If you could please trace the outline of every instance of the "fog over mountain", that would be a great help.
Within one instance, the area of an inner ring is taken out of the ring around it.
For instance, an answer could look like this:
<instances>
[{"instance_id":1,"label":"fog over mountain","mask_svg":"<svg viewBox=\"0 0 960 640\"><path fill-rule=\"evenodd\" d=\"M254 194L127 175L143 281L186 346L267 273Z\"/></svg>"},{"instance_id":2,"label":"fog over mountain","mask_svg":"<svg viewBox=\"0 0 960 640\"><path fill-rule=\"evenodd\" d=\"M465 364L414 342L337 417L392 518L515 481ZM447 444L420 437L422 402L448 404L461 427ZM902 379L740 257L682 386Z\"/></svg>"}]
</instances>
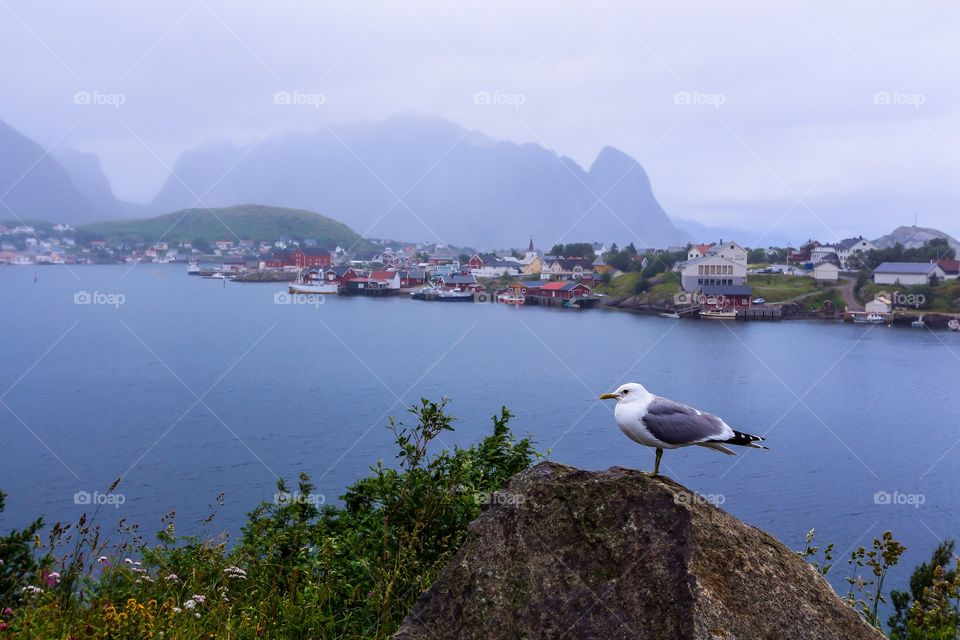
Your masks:
<instances>
[{"instance_id":1,"label":"fog over mountain","mask_svg":"<svg viewBox=\"0 0 960 640\"><path fill-rule=\"evenodd\" d=\"M172 169L174 173L149 206L153 214L194 206L227 206L244 201L315 210L347 224L365 236L415 240L420 239L483 247L521 245L532 235L543 246L575 240L633 242L639 246L664 246L684 243L688 236L674 226L656 199L645 171L635 160L615 148L605 146L588 169L539 145L497 141L442 119L404 115L378 123L325 127L312 134L287 134L241 147L223 143L207 145L184 154Z\"/></svg>"},{"instance_id":2,"label":"fog over mountain","mask_svg":"<svg viewBox=\"0 0 960 640\"><path fill-rule=\"evenodd\" d=\"M75 222L88 221L97 218L97 209L76 186L62 165L39 145L0 120L0 197L0 219L36 219Z\"/></svg>"}]
</instances>

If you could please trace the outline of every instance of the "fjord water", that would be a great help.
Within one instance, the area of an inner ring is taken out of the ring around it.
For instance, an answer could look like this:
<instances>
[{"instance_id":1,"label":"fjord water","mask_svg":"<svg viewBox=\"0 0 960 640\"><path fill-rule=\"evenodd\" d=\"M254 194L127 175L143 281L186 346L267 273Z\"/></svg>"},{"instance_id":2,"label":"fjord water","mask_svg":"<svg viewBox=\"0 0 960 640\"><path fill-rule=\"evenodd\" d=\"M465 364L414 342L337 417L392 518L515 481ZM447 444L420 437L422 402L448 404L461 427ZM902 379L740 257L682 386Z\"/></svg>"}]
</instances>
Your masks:
<instances>
[{"instance_id":1,"label":"fjord water","mask_svg":"<svg viewBox=\"0 0 960 640\"><path fill-rule=\"evenodd\" d=\"M274 296L284 285L227 283L186 276L183 265L28 267L1 268L0 363L0 488L10 495L0 526L4 531L43 514L49 522L67 520L92 507L74 504L76 492L103 493L118 476L124 504L103 506L97 519L109 529L121 518L138 523L145 534L159 529L161 516L175 509L180 532L197 531L222 491L226 501L211 529L236 534L250 508L274 496L277 476L293 480L301 470L310 474L329 503L380 459L391 465L394 452L386 416L406 420L405 408L422 398L450 397L458 430L442 437L441 447L477 442L489 429L490 417L504 404L514 413L513 431L531 435L552 460L590 469L623 466L652 469L653 452L629 442L614 425L611 405L595 398L625 381L640 381L652 391L721 415L737 429L766 435L772 452L744 451L736 458L697 448L665 452L664 473L720 503L723 508L799 550L807 530L815 527L820 542L834 542L841 557L889 528L910 548L904 564L915 565L940 541L960 533L957 488L960 447L960 334L808 322L726 323L679 321L609 312L416 302L406 299L331 298L318 305L277 303ZM78 292L96 293L90 304L75 304ZM832 578L842 582L843 561ZM894 576L902 584L906 568Z\"/></svg>"}]
</instances>

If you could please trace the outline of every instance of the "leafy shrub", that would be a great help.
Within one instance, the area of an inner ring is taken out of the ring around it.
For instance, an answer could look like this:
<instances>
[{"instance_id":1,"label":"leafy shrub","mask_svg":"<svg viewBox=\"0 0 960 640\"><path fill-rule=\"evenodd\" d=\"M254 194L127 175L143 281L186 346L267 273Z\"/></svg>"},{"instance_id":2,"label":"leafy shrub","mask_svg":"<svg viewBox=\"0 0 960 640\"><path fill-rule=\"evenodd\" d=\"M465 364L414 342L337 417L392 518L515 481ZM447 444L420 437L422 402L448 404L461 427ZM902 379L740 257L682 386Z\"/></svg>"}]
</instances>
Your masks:
<instances>
[{"instance_id":1,"label":"leafy shrub","mask_svg":"<svg viewBox=\"0 0 960 640\"><path fill-rule=\"evenodd\" d=\"M349 486L339 505L317 506L309 476L301 474L294 492L281 480L274 501L263 503L250 513L238 544L231 550L222 538L183 537L176 534L173 514L168 515L154 545L144 544L132 526L121 526L119 539L108 550L97 529L83 520L74 527L55 525L47 548L73 547L61 560L55 579L39 585L32 569L18 574L18 585L28 586L26 601L2 626L15 637L136 639L161 636L169 640L205 638L255 639L388 638L465 538L468 523L478 515L487 498L510 477L528 467L536 456L530 439L515 440L508 426L510 413L505 407L492 420L492 432L476 445L428 454L429 444L444 432L452 431L454 418L446 412L447 403L423 400L409 411L417 420L413 427L389 420L398 449L396 469L377 462L370 475Z\"/></svg>"}]
</instances>

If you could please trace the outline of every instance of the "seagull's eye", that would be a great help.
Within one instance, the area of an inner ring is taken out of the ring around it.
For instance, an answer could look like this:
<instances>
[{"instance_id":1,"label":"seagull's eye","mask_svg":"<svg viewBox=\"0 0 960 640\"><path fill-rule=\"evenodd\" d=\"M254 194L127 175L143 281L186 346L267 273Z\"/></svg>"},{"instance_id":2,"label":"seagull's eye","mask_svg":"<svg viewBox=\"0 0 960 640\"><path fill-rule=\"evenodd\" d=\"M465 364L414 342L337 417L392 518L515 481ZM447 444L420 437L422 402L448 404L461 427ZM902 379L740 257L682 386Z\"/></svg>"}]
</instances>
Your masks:
<instances>
[{"instance_id":1,"label":"seagull's eye","mask_svg":"<svg viewBox=\"0 0 960 640\"><path fill-rule=\"evenodd\" d=\"M623 393L625 395L629 393L629 390L624 390Z\"/></svg>"}]
</instances>

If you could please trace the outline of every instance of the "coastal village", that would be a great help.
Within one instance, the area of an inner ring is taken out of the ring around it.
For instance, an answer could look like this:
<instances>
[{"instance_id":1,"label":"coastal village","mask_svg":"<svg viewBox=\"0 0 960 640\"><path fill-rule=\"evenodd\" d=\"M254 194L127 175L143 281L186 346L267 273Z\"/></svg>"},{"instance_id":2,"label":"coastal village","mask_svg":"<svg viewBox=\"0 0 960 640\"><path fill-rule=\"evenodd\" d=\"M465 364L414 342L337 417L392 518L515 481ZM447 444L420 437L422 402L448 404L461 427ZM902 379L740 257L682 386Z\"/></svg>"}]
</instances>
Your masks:
<instances>
[{"instance_id":1,"label":"coastal village","mask_svg":"<svg viewBox=\"0 0 960 640\"><path fill-rule=\"evenodd\" d=\"M863 237L848 238L834 244L810 240L799 247L749 249L732 240L646 250L599 243L560 244L547 253L537 248L532 238L523 251L471 252L435 243L398 243L386 240L369 240L375 250L353 251L348 247L325 248L317 240L281 237L271 242L221 239L210 242L157 242L132 246L86 235L66 224L47 225L43 230L26 224L0 227L0 266L132 263L185 263L190 275L241 282L288 282L288 292L378 296L407 294L415 300L488 302L579 308L602 306L656 314L670 318L691 317L726 320L775 320L794 317L835 317L858 323L927 325L959 329L956 319L960 262L945 243L923 260L876 260L886 251Z\"/></svg>"}]
</instances>

